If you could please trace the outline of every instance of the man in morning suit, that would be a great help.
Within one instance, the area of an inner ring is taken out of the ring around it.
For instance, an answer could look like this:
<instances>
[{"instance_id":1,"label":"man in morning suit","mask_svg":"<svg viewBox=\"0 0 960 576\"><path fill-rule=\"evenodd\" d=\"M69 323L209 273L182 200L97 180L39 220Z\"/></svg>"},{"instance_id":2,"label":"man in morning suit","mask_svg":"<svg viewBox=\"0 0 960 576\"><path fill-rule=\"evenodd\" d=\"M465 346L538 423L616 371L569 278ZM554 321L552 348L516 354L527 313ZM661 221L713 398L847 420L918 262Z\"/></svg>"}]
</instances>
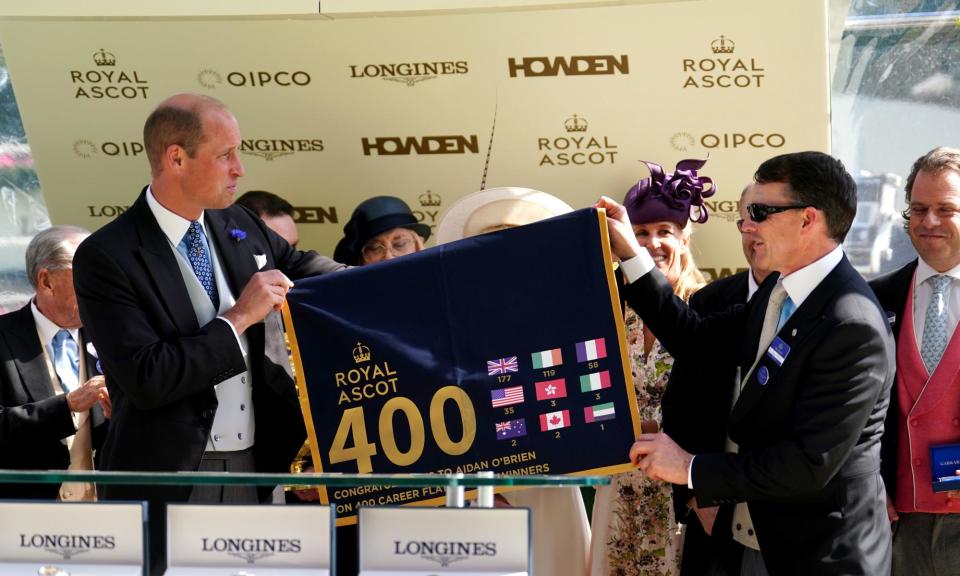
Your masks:
<instances>
[{"instance_id":1,"label":"man in morning suit","mask_svg":"<svg viewBox=\"0 0 960 576\"><path fill-rule=\"evenodd\" d=\"M718 371L717 367L696 362L675 361L662 402L663 430L685 450L692 453L721 451L726 449L726 429L735 386L739 386L736 367L729 367L724 371ZM686 525L683 541L681 571L685 576L739 574L743 546L732 539L730 514L720 518L717 525L718 506L699 507L691 490L685 485L673 484L673 502L677 522ZM693 294L689 301L690 308L703 315L721 311L734 304L745 304L772 271L764 268L757 251L758 239L754 231L742 229L748 217L746 206L755 201L756 193L749 184L742 190L739 206L740 217L737 221L743 254L749 265L749 270L714 280ZM700 385L705 380L715 381L719 385L707 387Z\"/></svg>"},{"instance_id":2,"label":"man in morning suit","mask_svg":"<svg viewBox=\"0 0 960 576\"><path fill-rule=\"evenodd\" d=\"M930 447L960 443L960 339L955 338L960 308L960 263L960 149L940 147L930 151L915 162L906 183L906 230L920 258L870 284L895 326L897 375L882 443L884 480L887 488L889 520L896 521L893 542L893 575L960 574L960 492L933 492Z\"/></svg>"},{"instance_id":3,"label":"man in morning suit","mask_svg":"<svg viewBox=\"0 0 960 576\"><path fill-rule=\"evenodd\" d=\"M642 434L630 450L630 457L649 476L692 488L699 506L734 505L734 523L752 522L756 545L744 549L741 574L846 574L881 575L890 570L890 530L885 511L885 494L880 473L880 440L893 377L893 339L885 317L870 288L845 258L840 247L856 212L856 185L839 161L817 151L780 155L762 163L754 176L756 197L741 228L757 236L757 257L766 269L779 270L781 277L770 276L747 305L738 305L702 318L673 296L670 286L631 237L630 224L623 207L604 197L597 206L607 208L611 242L630 284L625 288L627 299L673 356L719 365L738 363L744 378L728 420L728 436L737 445L734 452L687 453L665 434ZM707 379L702 386L725 385Z\"/></svg>"},{"instance_id":4,"label":"man in morning suit","mask_svg":"<svg viewBox=\"0 0 960 576\"><path fill-rule=\"evenodd\" d=\"M28 245L26 252L26 266L28 278L35 291L35 297L24 308L0 316L0 468L30 470L92 470L94 452L102 442L107 427L103 408L98 401L103 394L103 404L108 407L103 376L97 375L96 362L81 327L71 269L73 257L77 247L88 234L86 230L70 226L54 226L37 234ZM62 484L0 484L0 499L11 498L77 500L95 500L96 494L93 484L72 482Z\"/></svg>"},{"instance_id":5,"label":"man in morning suit","mask_svg":"<svg viewBox=\"0 0 960 576\"><path fill-rule=\"evenodd\" d=\"M75 275L80 313L98 349L113 404L113 418L102 451L102 470L166 471L199 470L285 472L305 439L305 430L293 382L279 364L287 359L267 358L264 340L283 337L276 325L265 328L263 317L281 306L292 279L335 271L344 267L313 252L298 252L246 208L231 205L244 169L238 155L241 141L237 120L221 102L203 95L181 94L166 99L149 115L144 127L144 140L153 178L130 208L81 244L75 258ZM167 501L226 502L256 502L257 494L251 487L187 486L104 486L103 496L110 499L149 499L153 507ZM163 510L151 510L151 545L154 559L162 562Z\"/></svg>"}]
</instances>

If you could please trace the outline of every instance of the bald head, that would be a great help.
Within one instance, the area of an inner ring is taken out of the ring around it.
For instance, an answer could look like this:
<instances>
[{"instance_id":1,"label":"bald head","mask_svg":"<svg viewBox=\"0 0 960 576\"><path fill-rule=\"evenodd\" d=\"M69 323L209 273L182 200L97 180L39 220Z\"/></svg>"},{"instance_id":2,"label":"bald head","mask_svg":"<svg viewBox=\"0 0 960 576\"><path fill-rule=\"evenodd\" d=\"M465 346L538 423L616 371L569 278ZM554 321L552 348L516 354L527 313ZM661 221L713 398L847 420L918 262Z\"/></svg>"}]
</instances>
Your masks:
<instances>
[{"instance_id":1,"label":"bald head","mask_svg":"<svg viewBox=\"0 0 960 576\"><path fill-rule=\"evenodd\" d=\"M152 175L157 176L162 170L163 156L169 147L173 145L181 147L189 157L193 158L204 136L203 121L204 116L211 112L230 115L229 111L223 103L213 98L198 94L184 93L172 96L162 101L154 110L146 120L143 132L143 141L150 164Z\"/></svg>"}]
</instances>

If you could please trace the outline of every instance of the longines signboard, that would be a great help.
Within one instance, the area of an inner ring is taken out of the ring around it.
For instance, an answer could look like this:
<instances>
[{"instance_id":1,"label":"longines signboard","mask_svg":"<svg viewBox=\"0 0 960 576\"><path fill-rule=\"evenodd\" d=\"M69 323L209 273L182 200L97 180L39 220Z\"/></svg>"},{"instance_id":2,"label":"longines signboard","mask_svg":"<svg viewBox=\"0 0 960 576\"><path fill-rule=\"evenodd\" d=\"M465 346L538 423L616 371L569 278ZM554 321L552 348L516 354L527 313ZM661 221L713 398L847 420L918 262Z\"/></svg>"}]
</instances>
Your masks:
<instances>
[{"instance_id":1,"label":"longines signboard","mask_svg":"<svg viewBox=\"0 0 960 576\"><path fill-rule=\"evenodd\" d=\"M775 154L803 150L830 150L826 0L668 0L613 3L584 0L463 0L454 7L436 0L323 0L318 18L316 2L282 1L275 9L280 18L235 15L265 13L264 5L246 1L223 7L231 12L218 19L204 2L114 2L114 19L106 2L83 3L83 12L63 1L10 0L0 3L0 37L52 222L98 228L128 207L151 177L141 135L143 122L158 101L176 92L193 91L223 100L239 118L245 174L238 191L265 190L284 196L299 212L300 245L331 255L353 210L363 199L383 194L404 198L424 223L433 227L456 200L483 187L520 186L551 192L577 209L591 205L601 193L620 199L647 172L640 159L672 167L681 159L711 157L705 173L720 185L716 201L734 202L760 162ZM729 271L744 266L735 225L713 216L697 229L692 246L698 266ZM427 193L443 204L425 204L419 199Z\"/></svg>"},{"instance_id":2,"label":"longines signboard","mask_svg":"<svg viewBox=\"0 0 960 576\"><path fill-rule=\"evenodd\" d=\"M95 503L13 502L0 502L0 576L11 576L23 574L72 574L78 576L141 576L145 560L146 503Z\"/></svg>"}]
</instances>

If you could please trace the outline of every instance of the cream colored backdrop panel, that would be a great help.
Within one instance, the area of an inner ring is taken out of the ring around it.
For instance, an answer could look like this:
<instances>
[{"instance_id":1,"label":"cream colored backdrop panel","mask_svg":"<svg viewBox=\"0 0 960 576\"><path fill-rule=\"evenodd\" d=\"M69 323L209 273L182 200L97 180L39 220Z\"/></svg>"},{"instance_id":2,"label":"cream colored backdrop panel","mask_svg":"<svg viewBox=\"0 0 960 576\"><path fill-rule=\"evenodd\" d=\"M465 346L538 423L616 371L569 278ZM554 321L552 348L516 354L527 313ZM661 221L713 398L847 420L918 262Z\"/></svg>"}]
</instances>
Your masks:
<instances>
[{"instance_id":1,"label":"cream colored backdrop panel","mask_svg":"<svg viewBox=\"0 0 960 576\"><path fill-rule=\"evenodd\" d=\"M143 120L160 99L180 91L195 91L222 99L238 116L244 141L242 190L265 189L282 195L298 208L302 245L330 254L355 204L370 196L386 193L404 198L425 222L432 225L457 198L480 188L486 168L485 186L526 186L553 193L576 207L588 206L602 193L620 199L635 180L647 175L641 160L657 161L670 171L679 159L711 156L703 172L720 184L709 222L699 227L693 243L700 267L721 275L744 265L734 224L739 193L761 160L779 153L809 149L830 150L825 2L807 0L690 0L615 6L381 17L266 19L0 19L0 36L53 222L99 227L132 203L150 176L140 137Z\"/></svg>"}]
</instances>

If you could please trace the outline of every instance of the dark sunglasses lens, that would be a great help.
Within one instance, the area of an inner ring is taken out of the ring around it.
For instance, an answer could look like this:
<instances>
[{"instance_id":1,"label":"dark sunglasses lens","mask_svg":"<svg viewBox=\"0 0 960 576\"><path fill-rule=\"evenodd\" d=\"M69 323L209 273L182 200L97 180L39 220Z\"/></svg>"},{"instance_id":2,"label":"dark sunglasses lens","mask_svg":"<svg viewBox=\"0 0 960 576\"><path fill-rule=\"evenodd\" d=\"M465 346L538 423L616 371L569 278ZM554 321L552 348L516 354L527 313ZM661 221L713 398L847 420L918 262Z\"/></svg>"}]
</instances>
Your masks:
<instances>
[{"instance_id":1,"label":"dark sunglasses lens","mask_svg":"<svg viewBox=\"0 0 960 576\"><path fill-rule=\"evenodd\" d=\"M760 204L749 204L747 207L748 214L753 222L760 223L766 219L768 215L767 211L764 210L765 206Z\"/></svg>"}]
</instances>

